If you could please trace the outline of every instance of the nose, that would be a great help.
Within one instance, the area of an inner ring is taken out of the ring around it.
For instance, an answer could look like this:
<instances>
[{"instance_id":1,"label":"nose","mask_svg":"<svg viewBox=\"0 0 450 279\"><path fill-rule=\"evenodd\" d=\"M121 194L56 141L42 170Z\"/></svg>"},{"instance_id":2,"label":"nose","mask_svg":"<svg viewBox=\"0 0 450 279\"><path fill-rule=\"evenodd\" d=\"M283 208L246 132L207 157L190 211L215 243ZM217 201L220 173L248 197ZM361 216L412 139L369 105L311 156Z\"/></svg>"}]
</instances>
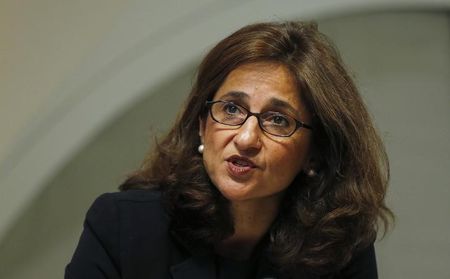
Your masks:
<instances>
[{"instance_id":1,"label":"nose","mask_svg":"<svg viewBox=\"0 0 450 279\"><path fill-rule=\"evenodd\" d=\"M238 131L234 138L234 143L238 150L243 151L259 151L261 147L261 141L260 137L262 132L259 126L258 119L254 116L250 116L242 125L238 130Z\"/></svg>"}]
</instances>

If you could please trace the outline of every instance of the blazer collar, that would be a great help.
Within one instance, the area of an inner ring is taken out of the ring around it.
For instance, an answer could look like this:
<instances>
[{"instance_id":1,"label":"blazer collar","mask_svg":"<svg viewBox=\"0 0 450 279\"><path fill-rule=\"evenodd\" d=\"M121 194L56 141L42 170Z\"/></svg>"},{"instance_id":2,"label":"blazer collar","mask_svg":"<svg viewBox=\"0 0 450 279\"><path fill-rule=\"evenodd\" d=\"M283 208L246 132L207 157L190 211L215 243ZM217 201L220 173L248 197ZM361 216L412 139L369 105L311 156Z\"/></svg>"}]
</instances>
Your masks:
<instances>
[{"instance_id":1,"label":"blazer collar","mask_svg":"<svg viewBox=\"0 0 450 279\"><path fill-rule=\"evenodd\" d=\"M201 247L188 243L173 230L171 230L170 233L174 240L186 251L187 258L183 261L172 266L171 265L170 271L173 279L196 279L201 278L216 279L216 267L215 256L211 247ZM256 279L287 279L281 275L278 270L269 260L268 252L265 248L265 244L266 239L257 247L258 258L256 264Z\"/></svg>"},{"instance_id":2,"label":"blazer collar","mask_svg":"<svg viewBox=\"0 0 450 279\"><path fill-rule=\"evenodd\" d=\"M173 279L196 279L201 278L216 279L216 267L215 260L213 255L209 256L195 256L191 257L180 263L172 266L170 270ZM257 264L256 274L255 278L260 279L285 279L278 272L273 265L268 262L264 256Z\"/></svg>"}]
</instances>

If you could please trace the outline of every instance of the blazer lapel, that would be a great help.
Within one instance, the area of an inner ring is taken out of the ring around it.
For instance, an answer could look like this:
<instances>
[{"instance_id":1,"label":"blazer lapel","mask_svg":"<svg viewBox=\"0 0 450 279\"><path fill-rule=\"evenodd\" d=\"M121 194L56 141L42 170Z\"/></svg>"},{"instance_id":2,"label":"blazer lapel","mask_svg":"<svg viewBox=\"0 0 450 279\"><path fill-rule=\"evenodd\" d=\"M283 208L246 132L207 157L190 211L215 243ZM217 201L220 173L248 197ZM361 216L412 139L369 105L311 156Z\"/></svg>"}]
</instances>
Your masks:
<instances>
[{"instance_id":1,"label":"blazer lapel","mask_svg":"<svg viewBox=\"0 0 450 279\"><path fill-rule=\"evenodd\" d=\"M173 279L189 279L208 278L215 279L216 275L215 266L213 257L200 256L202 257L192 257L182 262L171 267L170 270Z\"/></svg>"}]
</instances>

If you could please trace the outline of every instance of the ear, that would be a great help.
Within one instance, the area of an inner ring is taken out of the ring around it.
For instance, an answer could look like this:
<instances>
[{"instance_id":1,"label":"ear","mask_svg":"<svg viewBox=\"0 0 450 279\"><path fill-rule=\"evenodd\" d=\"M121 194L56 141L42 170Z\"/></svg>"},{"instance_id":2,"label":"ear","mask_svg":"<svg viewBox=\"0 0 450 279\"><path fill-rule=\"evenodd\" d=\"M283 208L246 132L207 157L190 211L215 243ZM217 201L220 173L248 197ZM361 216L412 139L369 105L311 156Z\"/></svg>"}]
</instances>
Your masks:
<instances>
[{"instance_id":1,"label":"ear","mask_svg":"<svg viewBox=\"0 0 450 279\"><path fill-rule=\"evenodd\" d=\"M201 117L200 116L198 120L199 122L199 134L202 145L203 143L203 138L205 126L205 123Z\"/></svg>"}]
</instances>

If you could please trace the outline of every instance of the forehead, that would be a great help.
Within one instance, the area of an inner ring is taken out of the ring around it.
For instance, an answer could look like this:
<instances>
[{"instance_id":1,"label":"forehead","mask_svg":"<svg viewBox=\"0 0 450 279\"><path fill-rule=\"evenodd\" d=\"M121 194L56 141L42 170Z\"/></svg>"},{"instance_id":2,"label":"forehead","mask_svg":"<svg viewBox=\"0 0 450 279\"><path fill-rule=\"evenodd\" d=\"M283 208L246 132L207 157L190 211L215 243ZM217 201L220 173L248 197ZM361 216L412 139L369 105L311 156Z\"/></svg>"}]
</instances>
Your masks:
<instances>
[{"instance_id":1,"label":"forehead","mask_svg":"<svg viewBox=\"0 0 450 279\"><path fill-rule=\"evenodd\" d=\"M239 95L251 104L258 105L267 105L267 102L272 102L276 99L287 102L296 109L302 109L301 97L294 78L288 69L282 65L273 63L261 62L242 65L232 71L227 77L215 95L214 99L219 99L225 97L235 97ZM244 94L233 94L235 91Z\"/></svg>"}]
</instances>

